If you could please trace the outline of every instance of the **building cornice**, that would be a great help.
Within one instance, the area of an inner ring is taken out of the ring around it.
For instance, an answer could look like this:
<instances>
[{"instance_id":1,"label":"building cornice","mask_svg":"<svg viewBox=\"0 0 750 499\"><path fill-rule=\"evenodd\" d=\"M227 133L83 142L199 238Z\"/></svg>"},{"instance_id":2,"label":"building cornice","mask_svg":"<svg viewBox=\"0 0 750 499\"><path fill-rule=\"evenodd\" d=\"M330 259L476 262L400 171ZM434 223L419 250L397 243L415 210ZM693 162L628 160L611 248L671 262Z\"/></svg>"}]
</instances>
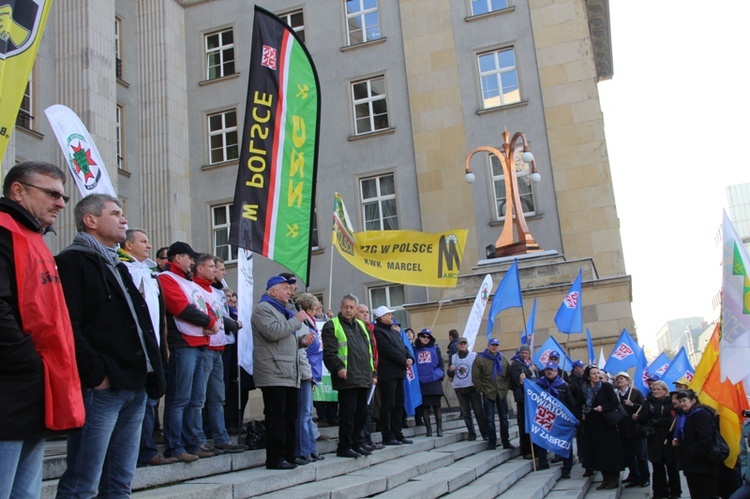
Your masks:
<instances>
[{"instance_id":1,"label":"building cornice","mask_svg":"<svg viewBox=\"0 0 750 499\"><path fill-rule=\"evenodd\" d=\"M592 44L593 48L598 81L611 79L613 75L613 64L609 7L609 0L585 0L590 34Z\"/></svg>"}]
</instances>

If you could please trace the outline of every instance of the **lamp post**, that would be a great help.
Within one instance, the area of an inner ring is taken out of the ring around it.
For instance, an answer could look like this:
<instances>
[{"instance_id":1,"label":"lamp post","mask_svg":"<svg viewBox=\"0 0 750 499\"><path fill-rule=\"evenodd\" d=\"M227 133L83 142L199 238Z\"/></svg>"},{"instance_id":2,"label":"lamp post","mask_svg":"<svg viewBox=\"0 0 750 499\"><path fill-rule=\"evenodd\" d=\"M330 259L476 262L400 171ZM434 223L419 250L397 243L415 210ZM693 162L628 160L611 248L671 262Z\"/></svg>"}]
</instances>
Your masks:
<instances>
[{"instance_id":1,"label":"lamp post","mask_svg":"<svg viewBox=\"0 0 750 499\"><path fill-rule=\"evenodd\" d=\"M511 137L511 133L504 129L502 133L503 143L500 150L490 146L480 146L471 151L466 158L465 167L465 179L467 183L472 184L476 178L470 167L470 160L476 153L483 152L496 156L503 168L506 196L509 201L509 209L506 209L506 222L500 236L493 246L487 246L487 257L492 258L537 252L542 250L531 234L526 223L520 198L515 168L515 158L516 144L520 139L523 149L520 160L531 165L531 179L535 184L541 180L541 176L537 171L533 155L530 151L527 139L523 133L517 132ZM518 234L518 240L514 236L514 227ZM510 216L511 223L507 223Z\"/></svg>"}]
</instances>

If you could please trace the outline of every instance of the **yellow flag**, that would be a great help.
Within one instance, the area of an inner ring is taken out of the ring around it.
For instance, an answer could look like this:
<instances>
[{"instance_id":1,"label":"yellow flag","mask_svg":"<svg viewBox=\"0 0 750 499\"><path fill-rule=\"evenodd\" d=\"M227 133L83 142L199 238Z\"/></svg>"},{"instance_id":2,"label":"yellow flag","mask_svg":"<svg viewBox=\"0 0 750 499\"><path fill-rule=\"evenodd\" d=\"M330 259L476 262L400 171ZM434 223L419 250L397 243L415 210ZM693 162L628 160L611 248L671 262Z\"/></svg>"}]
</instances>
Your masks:
<instances>
[{"instance_id":1,"label":"yellow flag","mask_svg":"<svg viewBox=\"0 0 750 499\"><path fill-rule=\"evenodd\" d=\"M347 261L362 272L382 280L402 284L435 287L455 287L468 232L467 228L431 234L407 230L396 230L353 232L341 196L335 193L332 243Z\"/></svg>"},{"instance_id":2,"label":"yellow flag","mask_svg":"<svg viewBox=\"0 0 750 499\"><path fill-rule=\"evenodd\" d=\"M700 402L716 409L720 416L720 431L729 446L730 452L728 457L723 463L728 467L733 469L740 451L740 445L743 421L740 412L749 408L742 382L735 385L728 379L721 381L719 352L720 328L717 324L700 360L690 384L690 388L698 394Z\"/></svg>"},{"instance_id":3,"label":"yellow flag","mask_svg":"<svg viewBox=\"0 0 750 499\"><path fill-rule=\"evenodd\" d=\"M27 83L33 66L52 2L52 0L0 0L0 160L5 154Z\"/></svg>"}]
</instances>

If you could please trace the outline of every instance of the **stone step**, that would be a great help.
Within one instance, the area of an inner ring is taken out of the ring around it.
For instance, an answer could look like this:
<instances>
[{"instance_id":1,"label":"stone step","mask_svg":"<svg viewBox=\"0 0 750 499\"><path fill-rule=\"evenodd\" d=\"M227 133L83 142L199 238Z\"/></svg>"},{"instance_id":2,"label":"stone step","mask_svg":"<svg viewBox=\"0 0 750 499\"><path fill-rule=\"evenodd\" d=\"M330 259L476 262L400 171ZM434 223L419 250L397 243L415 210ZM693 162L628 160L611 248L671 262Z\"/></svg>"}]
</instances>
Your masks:
<instances>
[{"instance_id":1,"label":"stone step","mask_svg":"<svg viewBox=\"0 0 750 499\"><path fill-rule=\"evenodd\" d=\"M531 462L515 457L504 462L483 473L477 473L477 478L455 491L451 491L444 497L454 499L471 497L473 499L484 499L494 498L511 487L521 478L529 473L532 469ZM496 453L497 456L512 454L517 456L519 451L515 448L513 451L505 450L499 451L485 451L476 455L484 457L488 453Z\"/></svg>"},{"instance_id":2,"label":"stone step","mask_svg":"<svg viewBox=\"0 0 750 499\"><path fill-rule=\"evenodd\" d=\"M554 466L546 470L532 471L524 476L509 488L497 496L501 498L512 498L516 499L520 498L529 499L543 499L552 489L555 485L561 474L561 466ZM531 470L531 461L526 461L529 465Z\"/></svg>"},{"instance_id":3,"label":"stone step","mask_svg":"<svg viewBox=\"0 0 750 499\"><path fill-rule=\"evenodd\" d=\"M586 499L619 499L623 494L622 474L621 474L618 488L609 490L595 490L602 483L602 477L601 473L597 472L594 477L589 477L590 482L589 487L586 491L583 497ZM650 497L651 488L645 489L635 488L633 494L626 494L632 497L633 496L644 498ZM629 491L632 489L626 489Z\"/></svg>"},{"instance_id":4,"label":"stone step","mask_svg":"<svg viewBox=\"0 0 750 499\"><path fill-rule=\"evenodd\" d=\"M571 479L560 479L545 498L548 499L583 499L590 489L593 482L593 477L583 477L584 470L580 465L574 466L571 475Z\"/></svg>"},{"instance_id":5,"label":"stone step","mask_svg":"<svg viewBox=\"0 0 750 499\"><path fill-rule=\"evenodd\" d=\"M198 478L224 474L257 467L265 467L265 450L261 449L237 454L222 455L200 460L193 463L179 463L163 466L137 468L132 485L134 491ZM42 497L47 498L54 498L56 494L58 479L65 470L65 454L58 451L65 442L54 442L53 446L58 450L44 459ZM464 423L455 415L451 414L444 418L443 426L448 438L442 445L460 440L467 434ZM321 433L329 437L329 440L317 442L319 454L330 454L336 451L338 427L322 428ZM405 436L411 438L425 434L425 426L415 426L403 429ZM378 431L372 435L375 442L383 440ZM452 432L457 434L453 436L448 435Z\"/></svg>"}]
</instances>

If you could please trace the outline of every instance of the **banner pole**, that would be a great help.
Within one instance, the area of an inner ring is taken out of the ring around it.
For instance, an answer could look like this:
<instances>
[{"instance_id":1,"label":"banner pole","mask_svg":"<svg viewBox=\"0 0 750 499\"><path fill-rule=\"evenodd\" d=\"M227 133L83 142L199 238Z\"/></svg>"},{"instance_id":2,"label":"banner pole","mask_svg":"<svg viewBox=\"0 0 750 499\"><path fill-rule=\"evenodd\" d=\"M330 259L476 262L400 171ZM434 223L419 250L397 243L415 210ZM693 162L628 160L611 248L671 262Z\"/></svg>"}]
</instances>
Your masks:
<instances>
[{"instance_id":1,"label":"banner pole","mask_svg":"<svg viewBox=\"0 0 750 499\"><path fill-rule=\"evenodd\" d=\"M433 330L437 320L440 311L443 303L443 300L445 288L441 288L441 295L438 308L437 310L431 326L429 330Z\"/></svg>"},{"instance_id":2,"label":"banner pole","mask_svg":"<svg viewBox=\"0 0 750 499\"><path fill-rule=\"evenodd\" d=\"M329 269L329 283L328 290L329 288L328 299L328 309L332 310L331 302L332 298L332 286L333 264L333 247L331 247L331 253ZM326 309L323 313L328 317Z\"/></svg>"}]
</instances>

